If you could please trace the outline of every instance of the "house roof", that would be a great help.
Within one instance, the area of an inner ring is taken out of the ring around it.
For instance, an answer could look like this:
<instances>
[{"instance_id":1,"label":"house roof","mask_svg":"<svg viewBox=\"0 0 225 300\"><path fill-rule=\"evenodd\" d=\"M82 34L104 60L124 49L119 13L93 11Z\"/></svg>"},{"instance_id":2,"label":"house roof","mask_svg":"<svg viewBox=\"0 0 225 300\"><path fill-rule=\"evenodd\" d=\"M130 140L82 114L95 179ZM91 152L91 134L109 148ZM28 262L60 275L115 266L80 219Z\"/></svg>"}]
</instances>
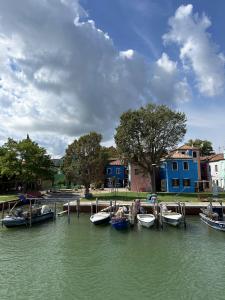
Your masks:
<instances>
[{"instance_id":1,"label":"house roof","mask_svg":"<svg viewBox=\"0 0 225 300\"><path fill-rule=\"evenodd\" d=\"M124 164L120 161L122 160L117 159L117 160L110 161L109 164L110 165L119 165L117 166L122 165Z\"/></svg>"},{"instance_id":2,"label":"house roof","mask_svg":"<svg viewBox=\"0 0 225 300\"><path fill-rule=\"evenodd\" d=\"M184 144L186 145L184 145L180 147L176 149L178 150L199 150L199 148L197 147L192 146L188 145Z\"/></svg>"},{"instance_id":3,"label":"house roof","mask_svg":"<svg viewBox=\"0 0 225 300\"><path fill-rule=\"evenodd\" d=\"M220 154L213 155L209 160L209 162L220 161L220 160L224 160L224 154L222 153L218 153Z\"/></svg>"},{"instance_id":4,"label":"house roof","mask_svg":"<svg viewBox=\"0 0 225 300\"><path fill-rule=\"evenodd\" d=\"M192 159L192 157L190 155L184 154L177 152L174 152L170 153L167 157L166 155L166 159Z\"/></svg>"}]
</instances>

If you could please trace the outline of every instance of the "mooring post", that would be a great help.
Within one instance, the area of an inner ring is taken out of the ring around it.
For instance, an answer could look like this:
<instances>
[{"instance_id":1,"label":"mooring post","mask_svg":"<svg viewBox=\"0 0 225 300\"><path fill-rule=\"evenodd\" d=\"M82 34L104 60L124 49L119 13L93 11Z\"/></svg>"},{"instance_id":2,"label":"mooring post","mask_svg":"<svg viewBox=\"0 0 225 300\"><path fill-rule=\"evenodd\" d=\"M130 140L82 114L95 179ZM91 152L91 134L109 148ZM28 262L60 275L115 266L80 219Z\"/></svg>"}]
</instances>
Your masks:
<instances>
[{"instance_id":1,"label":"mooring post","mask_svg":"<svg viewBox=\"0 0 225 300\"><path fill-rule=\"evenodd\" d=\"M93 204L91 200L91 217L93 214Z\"/></svg>"},{"instance_id":2,"label":"mooring post","mask_svg":"<svg viewBox=\"0 0 225 300\"><path fill-rule=\"evenodd\" d=\"M29 224L31 228L32 224L32 203L30 198L30 210L29 208L30 214L30 224Z\"/></svg>"},{"instance_id":3,"label":"mooring post","mask_svg":"<svg viewBox=\"0 0 225 300\"><path fill-rule=\"evenodd\" d=\"M56 219L56 201L54 204L54 222Z\"/></svg>"},{"instance_id":4,"label":"mooring post","mask_svg":"<svg viewBox=\"0 0 225 300\"><path fill-rule=\"evenodd\" d=\"M70 202L68 200L68 224L70 224Z\"/></svg>"},{"instance_id":5,"label":"mooring post","mask_svg":"<svg viewBox=\"0 0 225 300\"><path fill-rule=\"evenodd\" d=\"M80 199L77 199L77 204L76 202L77 206L76 208L77 212L77 216L79 219L80 209Z\"/></svg>"},{"instance_id":6,"label":"mooring post","mask_svg":"<svg viewBox=\"0 0 225 300\"><path fill-rule=\"evenodd\" d=\"M5 218L4 217L4 201L2 204L2 218L1 219ZM3 226L3 221L2 223L2 228Z\"/></svg>"},{"instance_id":7,"label":"mooring post","mask_svg":"<svg viewBox=\"0 0 225 300\"><path fill-rule=\"evenodd\" d=\"M160 226L162 230L163 228L163 222L162 209L162 204L160 204Z\"/></svg>"},{"instance_id":8,"label":"mooring post","mask_svg":"<svg viewBox=\"0 0 225 300\"><path fill-rule=\"evenodd\" d=\"M96 198L96 214L98 211L98 198Z\"/></svg>"},{"instance_id":9,"label":"mooring post","mask_svg":"<svg viewBox=\"0 0 225 300\"><path fill-rule=\"evenodd\" d=\"M112 214L112 200L110 200L110 218Z\"/></svg>"},{"instance_id":10,"label":"mooring post","mask_svg":"<svg viewBox=\"0 0 225 300\"><path fill-rule=\"evenodd\" d=\"M114 210L116 213L116 199L114 202Z\"/></svg>"},{"instance_id":11,"label":"mooring post","mask_svg":"<svg viewBox=\"0 0 225 300\"><path fill-rule=\"evenodd\" d=\"M186 211L185 202L183 202L183 209L182 210L183 214L183 218L184 228L186 228Z\"/></svg>"}]
</instances>

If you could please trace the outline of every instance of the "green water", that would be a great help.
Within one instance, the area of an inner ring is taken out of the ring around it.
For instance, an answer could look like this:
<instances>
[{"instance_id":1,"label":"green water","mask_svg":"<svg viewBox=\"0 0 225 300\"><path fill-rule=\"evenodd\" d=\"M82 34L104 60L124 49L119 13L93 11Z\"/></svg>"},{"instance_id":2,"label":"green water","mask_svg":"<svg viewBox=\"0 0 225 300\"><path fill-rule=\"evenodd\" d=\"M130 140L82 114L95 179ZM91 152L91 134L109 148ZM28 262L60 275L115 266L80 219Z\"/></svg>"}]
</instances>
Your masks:
<instances>
[{"instance_id":1,"label":"green water","mask_svg":"<svg viewBox=\"0 0 225 300\"><path fill-rule=\"evenodd\" d=\"M51 222L28 229L0 229L0 299L43 299L94 299L98 300L105 299L153 299L197 299L209 299L220 300L225 299L225 233L208 228L205 224L201 223L198 217L187 218L188 224L187 230L168 227L161 231L136 227L126 232L119 232L108 226L95 226L89 222L89 215L82 214L79 219L73 214L69 226L66 217L58 218L56 222Z\"/></svg>"}]
</instances>

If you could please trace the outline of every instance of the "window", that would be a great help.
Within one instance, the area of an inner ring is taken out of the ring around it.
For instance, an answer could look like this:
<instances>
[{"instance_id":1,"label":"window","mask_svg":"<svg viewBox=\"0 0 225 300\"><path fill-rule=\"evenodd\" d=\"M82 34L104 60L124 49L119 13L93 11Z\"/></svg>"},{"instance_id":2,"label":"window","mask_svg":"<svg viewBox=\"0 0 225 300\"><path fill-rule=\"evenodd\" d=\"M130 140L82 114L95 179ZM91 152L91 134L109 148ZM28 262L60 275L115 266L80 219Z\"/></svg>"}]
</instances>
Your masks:
<instances>
[{"instance_id":1,"label":"window","mask_svg":"<svg viewBox=\"0 0 225 300\"><path fill-rule=\"evenodd\" d=\"M179 187L179 179L172 179L172 187Z\"/></svg>"},{"instance_id":2,"label":"window","mask_svg":"<svg viewBox=\"0 0 225 300\"><path fill-rule=\"evenodd\" d=\"M190 187L190 179L183 179L183 186L186 187Z\"/></svg>"},{"instance_id":3,"label":"window","mask_svg":"<svg viewBox=\"0 0 225 300\"><path fill-rule=\"evenodd\" d=\"M197 152L195 151L193 151L193 158L196 158L197 156Z\"/></svg>"},{"instance_id":4,"label":"window","mask_svg":"<svg viewBox=\"0 0 225 300\"><path fill-rule=\"evenodd\" d=\"M189 170L189 167L188 162L183 162L183 169L185 170Z\"/></svg>"},{"instance_id":5,"label":"window","mask_svg":"<svg viewBox=\"0 0 225 300\"><path fill-rule=\"evenodd\" d=\"M120 168L116 168L116 174L120 174Z\"/></svg>"},{"instance_id":6,"label":"window","mask_svg":"<svg viewBox=\"0 0 225 300\"><path fill-rule=\"evenodd\" d=\"M178 170L178 166L177 162L173 162L172 165L172 169L174 170Z\"/></svg>"},{"instance_id":7,"label":"window","mask_svg":"<svg viewBox=\"0 0 225 300\"><path fill-rule=\"evenodd\" d=\"M112 172L111 168L107 168L107 173L108 175L112 173Z\"/></svg>"},{"instance_id":8,"label":"window","mask_svg":"<svg viewBox=\"0 0 225 300\"><path fill-rule=\"evenodd\" d=\"M180 152L183 154L185 154L185 151Z\"/></svg>"},{"instance_id":9,"label":"window","mask_svg":"<svg viewBox=\"0 0 225 300\"><path fill-rule=\"evenodd\" d=\"M218 172L218 165L215 165L215 172Z\"/></svg>"}]
</instances>

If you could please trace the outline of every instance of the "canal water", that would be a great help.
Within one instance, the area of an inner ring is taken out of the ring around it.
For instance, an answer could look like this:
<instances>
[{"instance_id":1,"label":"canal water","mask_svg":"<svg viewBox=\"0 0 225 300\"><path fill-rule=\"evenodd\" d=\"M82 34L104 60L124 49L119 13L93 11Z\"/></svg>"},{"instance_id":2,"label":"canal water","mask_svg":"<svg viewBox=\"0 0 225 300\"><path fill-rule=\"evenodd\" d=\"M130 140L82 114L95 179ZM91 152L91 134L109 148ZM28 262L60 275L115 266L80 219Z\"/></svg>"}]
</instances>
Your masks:
<instances>
[{"instance_id":1,"label":"canal water","mask_svg":"<svg viewBox=\"0 0 225 300\"><path fill-rule=\"evenodd\" d=\"M66 216L59 218L54 222L45 223L31 228L10 229L0 228L0 300L41 299L77 299L85 300L120 299L138 300L151 299L178 300L225 299L225 233L211 229L200 221L197 216L187 218L188 225L186 230L168 227L163 230L141 228L137 226L130 230L123 232L119 232L109 226L95 226L90 223L88 214L81 214L78 220L75 214L71 216L71 221L68 225Z\"/></svg>"}]
</instances>

